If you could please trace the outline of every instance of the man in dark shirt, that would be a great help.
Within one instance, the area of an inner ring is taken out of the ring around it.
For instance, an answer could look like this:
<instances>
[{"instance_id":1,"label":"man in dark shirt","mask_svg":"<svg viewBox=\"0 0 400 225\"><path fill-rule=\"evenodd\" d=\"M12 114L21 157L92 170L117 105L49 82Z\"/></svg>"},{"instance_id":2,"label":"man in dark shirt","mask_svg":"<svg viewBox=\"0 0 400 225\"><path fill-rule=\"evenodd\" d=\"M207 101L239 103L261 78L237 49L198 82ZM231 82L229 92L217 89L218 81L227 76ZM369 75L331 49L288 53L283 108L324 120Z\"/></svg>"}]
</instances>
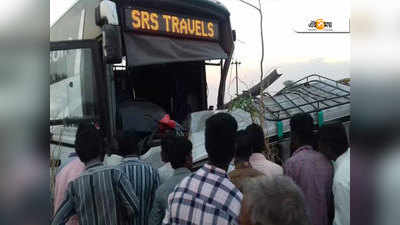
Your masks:
<instances>
[{"instance_id":1,"label":"man in dark shirt","mask_svg":"<svg viewBox=\"0 0 400 225\"><path fill-rule=\"evenodd\" d=\"M85 171L75 180L70 183L67 190L65 199L58 210L52 222L52 225L64 225L70 217L76 214L79 219L79 223L83 225L110 225L131 223L133 217L138 215L139 201L127 177L119 169L104 167L103 162L105 154L102 144L102 138L100 132L92 124L82 123L79 126L76 136L75 145L77 154L86 167ZM118 212L124 210L129 213L128 218L121 218Z\"/></svg>"},{"instance_id":2,"label":"man in dark shirt","mask_svg":"<svg viewBox=\"0 0 400 225\"><path fill-rule=\"evenodd\" d=\"M246 183L247 179L252 177L263 176L264 174L252 168L252 167L249 161L252 151L251 145L252 145L250 136L246 130L241 130L237 132L237 136L235 142L235 153L234 157L235 169L228 174L231 182L242 192L244 183Z\"/></svg>"}]
</instances>

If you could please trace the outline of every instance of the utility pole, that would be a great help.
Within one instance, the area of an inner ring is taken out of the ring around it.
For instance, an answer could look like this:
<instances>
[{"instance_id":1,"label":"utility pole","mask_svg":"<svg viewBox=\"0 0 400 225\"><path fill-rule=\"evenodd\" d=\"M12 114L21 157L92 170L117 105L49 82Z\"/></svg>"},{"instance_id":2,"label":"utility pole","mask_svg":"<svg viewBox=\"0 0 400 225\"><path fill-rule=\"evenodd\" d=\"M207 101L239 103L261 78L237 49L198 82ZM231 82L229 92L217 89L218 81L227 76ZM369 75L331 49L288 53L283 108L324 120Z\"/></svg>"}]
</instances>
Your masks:
<instances>
[{"instance_id":1,"label":"utility pole","mask_svg":"<svg viewBox=\"0 0 400 225\"><path fill-rule=\"evenodd\" d=\"M238 87L238 63L240 66L241 62L238 62L237 60L233 62L230 64L235 64L236 68L236 78L235 76L236 82L236 95L239 96Z\"/></svg>"},{"instance_id":2,"label":"utility pole","mask_svg":"<svg viewBox=\"0 0 400 225\"><path fill-rule=\"evenodd\" d=\"M244 0L237 0L255 9L259 12L260 16L260 26L261 46L261 50L260 71L260 97L261 113L260 111L261 116L259 117L260 121L260 124L264 131L266 131L264 124L265 119L264 117L265 113L264 96L264 89L262 84L264 73L263 69L264 53L264 44L263 23L263 13L262 9L261 0L258 0L258 6L252 4ZM266 138L266 143L269 143L268 136L269 135L265 134ZM267 151L269 156L271 152L271 151L268 149ZM269 97L270 95L267 89L266 93ZM267 82L266 86L268 87L269 86L269 82ZM272 156L267 158L272 159Z\"/></svg>"},{"instance_id":3,"label":"utility pole","mask_svg":"<svg viewBox=\"0 0 400 225\"><path fill-rule=\"evenodd\" d=\"M259 12L260 18L260 29L261 47L261 51L260 70L260 84L262 84L264 72L263 70L264 52L264 43L263 24L263 15L261 1L262 0L258 0L258 6L252 4L244 0L237 0L255 9ZM260 124L263 129L264 129L264 117L265 113L264 98L264 93L263 85L260 85L260 98L261 110L260 114L263 116L260 116ZM267 95L269 95L268 91L267 90ZM266 85L269 86L268 82Z\"/></svg>"}]
</instances>

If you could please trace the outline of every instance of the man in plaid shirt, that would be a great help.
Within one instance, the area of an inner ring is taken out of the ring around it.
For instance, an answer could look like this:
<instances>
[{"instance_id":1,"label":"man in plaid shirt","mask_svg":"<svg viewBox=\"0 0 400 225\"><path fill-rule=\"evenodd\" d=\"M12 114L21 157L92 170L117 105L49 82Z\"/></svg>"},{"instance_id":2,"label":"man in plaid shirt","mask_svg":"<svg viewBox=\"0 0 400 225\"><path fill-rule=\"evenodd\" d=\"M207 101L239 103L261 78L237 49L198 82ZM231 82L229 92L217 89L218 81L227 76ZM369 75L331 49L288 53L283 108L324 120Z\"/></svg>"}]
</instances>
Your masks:
<instances>
[{"instance_id":1,"label":"man in plaid shirt","mask_svg":"<svg viewBox=\"0 0 400 225\"><path fill-rule=\"evenodd\" d=\"M193 225L210 224L216 224L220 225L229 224L238 224L238 220L241 206L242 194L230 181L226 173L228 166L234 155L234 143L237 127L237 122L232 116L226 113L219 113L206 120L205 139L205 147L210 161L196 172L185 178L176 186L174 191L169 195L167 211L162 224L189 224Z\"/></svg>"}]
</instances>

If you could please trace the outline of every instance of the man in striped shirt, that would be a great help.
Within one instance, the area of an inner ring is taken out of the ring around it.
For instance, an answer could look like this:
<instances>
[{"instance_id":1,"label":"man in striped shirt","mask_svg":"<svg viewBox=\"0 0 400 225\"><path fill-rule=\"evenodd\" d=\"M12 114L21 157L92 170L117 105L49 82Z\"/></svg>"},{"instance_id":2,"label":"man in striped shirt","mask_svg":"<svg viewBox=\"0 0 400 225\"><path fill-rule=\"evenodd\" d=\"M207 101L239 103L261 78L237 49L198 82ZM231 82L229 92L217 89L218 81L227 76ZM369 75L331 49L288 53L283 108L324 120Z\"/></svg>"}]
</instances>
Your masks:
<instances>
[{"instance_id":1,"label":"man in striped shirt","mask_svg":"<svg viewBox=\"0 0 400 225\"><path fill-rule=\"evenodd\" d=\"M237 127L237 122L230 114L224 113L218 113L206 120L205 139L205 147L210 161L193 174L183 179L169 196L167 209L163 224L179 225L184 224L196 225L209 224L227 225L230 224L237 225L241 206L242 194L229 179L226 172L228 166L234 155L234 144Z\"/></svg>"},{"instance_id":2,"label":"man in striped shirt","mask_svg":"<svg viewBox=\"0 0 400 225\"><path fill-rule=\"evenodd\" d=\"M135 135L123 135L119 137L119 148L120 154L124 155L124 158L119 166L120 170L124 172L127 176L132 186L139 201L138 216L133 218L130 224L135 225L148 225L149 216L155 197L155 193L160 183L160 179L157 170L153 168L150 164L138 159L139 151L138 145L139 141ZM123 214L125 213L121 212Z\"/></svg>"},{"instance_id":3,"label":"man in striped shirt","mask_svg":"<svg viewBox=\"0 0 400 225\"><path fill-rule=\"evenodd\" d=\"M105 153L102 147L102 140L100 132L91 124L84 123L79 126L76 136L75 145L77 154L86 167L85 171L75 180L69 184L64 200L52 221L52 225L64 225L70 217L76 214L81 225L108 225L125 224L138 215L139 201L135 194L131 184L123 172L115 168L104 167L103 164ZM123 211L129 212L125 217L121 217L118 212Z\"/></svg>"}]
</instances>

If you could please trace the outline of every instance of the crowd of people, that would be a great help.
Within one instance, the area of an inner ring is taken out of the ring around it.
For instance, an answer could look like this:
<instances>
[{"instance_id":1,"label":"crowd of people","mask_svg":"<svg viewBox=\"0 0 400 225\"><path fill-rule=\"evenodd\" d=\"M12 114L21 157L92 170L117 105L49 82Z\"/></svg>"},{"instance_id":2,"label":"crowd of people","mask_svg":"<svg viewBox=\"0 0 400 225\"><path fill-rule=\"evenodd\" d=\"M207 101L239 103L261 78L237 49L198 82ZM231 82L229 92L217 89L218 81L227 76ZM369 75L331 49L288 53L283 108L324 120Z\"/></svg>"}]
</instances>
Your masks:
<instances>
[{"instance_id":1,"label":"crowd of people","mask_svg":"<svg viewBox=\"0 0 400 225\"><path fill-rule=\"evenodd\" d=\"M119 151L124 158L119 166L107 166L103 164L105 154L99 129L90 124L80 124L76 135L75 148L78 157L63 167L57 176L54 200L55 212L51 225L111 225L128 224L135 225L188 224L199 225L203 224L278 225L350 225L349 214L350 152L345 129L341 123L324 124L316 133L313 118L308 114L298 114L292 117L290 123L291 157L284 162L282 166L266 158L263 152L267 150L263 130L259 125L251 124L245 129L239 131L237 121L228 113L217 113L206 120L205 129L205 147L208 154L208 161L200 169L193 171L192 144L187 138L171 135L163 136L161 142L161 158L168 166L158 170L140 159L138 144L140 140L133 135L123 135L118 138ZM233 160L234 168L228 168Z\"/></svg>"}]
</instances>

